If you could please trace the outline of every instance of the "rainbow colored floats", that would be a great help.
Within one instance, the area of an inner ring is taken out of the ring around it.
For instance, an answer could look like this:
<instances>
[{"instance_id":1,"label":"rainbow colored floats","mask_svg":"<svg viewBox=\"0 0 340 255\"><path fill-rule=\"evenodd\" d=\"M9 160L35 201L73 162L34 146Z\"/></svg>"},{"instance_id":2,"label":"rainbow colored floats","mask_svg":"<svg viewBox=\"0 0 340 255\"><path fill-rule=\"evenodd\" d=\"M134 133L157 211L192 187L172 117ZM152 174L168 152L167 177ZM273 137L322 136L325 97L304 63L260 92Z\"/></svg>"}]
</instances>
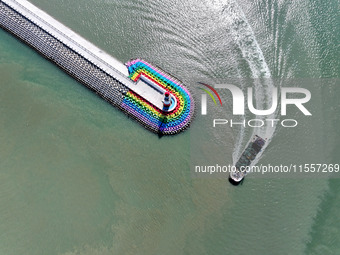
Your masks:
<instances>
[{"instance_id":1,"label":"rainbow colored floats","mask_svg":"<svg viewBox=\"0 0 340 255\"><path fill-rule=\"evenodd\" d=\"M161 95L164 98L162 110L159 106L154 105L131 89L126 93L121 105L120 108L134 118L146 128L161 135L169 135L176 134L189 127L192 118L194 113L194 101L188 90L176 79L158 68L156 68L143 60L139 59L135 59L126 63L129 73L129 77L132 81L136 82L136 86L139 86L138 81L146 83L156 91L155 94Z\"/></svg>"}]
</instances>

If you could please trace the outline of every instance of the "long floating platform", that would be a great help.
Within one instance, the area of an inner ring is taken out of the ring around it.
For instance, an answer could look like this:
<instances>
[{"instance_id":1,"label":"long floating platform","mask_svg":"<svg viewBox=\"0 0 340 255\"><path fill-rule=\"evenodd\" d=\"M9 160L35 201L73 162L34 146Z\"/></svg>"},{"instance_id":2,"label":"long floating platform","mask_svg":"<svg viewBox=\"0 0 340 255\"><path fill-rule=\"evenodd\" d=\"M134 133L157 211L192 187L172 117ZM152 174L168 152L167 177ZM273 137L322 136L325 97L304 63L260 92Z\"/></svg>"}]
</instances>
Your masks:
<instances>
[{"instance_id":1,"label":"long floating platform","mask_svg":"<svg viewBox=\"0 0 340 255\"><path fill-rule=\"evenodd\" d=\"M70 75L110 103L151 131L161 135L167 135L176 134L189 127L194 113L194 101L189 92L181 82L165 72L141 59L134 59L129 61L125 65L103 51L26 0L0 0L0 27L14 35L64 70Z\"/></svg>"}]
</instances>

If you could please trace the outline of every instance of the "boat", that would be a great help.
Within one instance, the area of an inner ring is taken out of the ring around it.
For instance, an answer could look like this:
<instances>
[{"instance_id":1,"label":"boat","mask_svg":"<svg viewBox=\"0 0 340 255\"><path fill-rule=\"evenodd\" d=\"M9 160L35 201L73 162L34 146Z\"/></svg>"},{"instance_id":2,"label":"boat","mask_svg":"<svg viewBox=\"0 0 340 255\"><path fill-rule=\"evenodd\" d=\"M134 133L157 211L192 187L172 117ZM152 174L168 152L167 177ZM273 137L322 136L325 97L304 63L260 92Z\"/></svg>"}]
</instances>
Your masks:
<instances>
[{"instance_id":1,"label":"boat","mask_svg":"<svg viewBox=\"0 0 340 255\"><path fill-rule=\"evenodd\" d=\"M257 135L256 134L251 142L249 142L249 143L239 159L238 160L233 169L235 171L231 171L229 175L229 182L234 185L237 185L241 183L244 179L244 178L247 174L248 173L247 168L252 162L256 157L262 149L266 142L266 139L264 139Z\"/></svg>"}]
</instances>

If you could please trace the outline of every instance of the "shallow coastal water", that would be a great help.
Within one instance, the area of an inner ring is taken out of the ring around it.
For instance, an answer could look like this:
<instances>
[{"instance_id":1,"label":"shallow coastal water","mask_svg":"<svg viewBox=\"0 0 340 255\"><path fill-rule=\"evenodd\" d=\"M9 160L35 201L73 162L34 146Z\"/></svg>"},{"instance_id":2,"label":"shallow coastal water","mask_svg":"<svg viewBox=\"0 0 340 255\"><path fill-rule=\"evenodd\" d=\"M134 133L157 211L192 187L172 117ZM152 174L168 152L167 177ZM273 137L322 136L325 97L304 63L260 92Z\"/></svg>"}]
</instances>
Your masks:
<instances>
[{"instance_id":1,"label":"shallow coastal water","mask_svg":"<svg viewBox=\"0 0 340 255\"><path fill-rule=\"evenodd\" d=\"M192 144L214 148L211 144L216 143L223 147L227 163L231 163L241 130L225 128L222 143L211 128L202 129L207 120L198 115L191 129L177 136L160 138L144 129L82 86L45 59L4 31L0 30L0 245L0 254L251 254L296 254L338 254L340 250L340 238L338 218L340 201L339 179L315 178L249 178L242 186L235 188L222 178L191 178L190 166L194 158ZM130 58L141 57L175 75L195 92L198 81L220 83L229 78L252 77L265 65L255 56L246 58L244 54L254 52L254 48L244 46L243 51L236 42L237 33L229 28L232 21L227 14L234 1L142 1L58 1L54 2L35 0L32 2L124 63ZM236 4L250 27L261 51L272 78L339 78L339 64L335 53L339 37L336 15L337 1L299 1L295 3L287 1L241 1ZM293 131L278 127L260 162L266 164L310 163L314 160L323 163L339 163L338 148L339 104L337 98L339 90L336 84L311 82L307 88L312 92L312 100L308 107L314 113L312 118L299 118L301 124ZM197 156L207 160L219 154L212 149ZM252 131L245 130L245 139Z\"/></svg>"}]
</instances>

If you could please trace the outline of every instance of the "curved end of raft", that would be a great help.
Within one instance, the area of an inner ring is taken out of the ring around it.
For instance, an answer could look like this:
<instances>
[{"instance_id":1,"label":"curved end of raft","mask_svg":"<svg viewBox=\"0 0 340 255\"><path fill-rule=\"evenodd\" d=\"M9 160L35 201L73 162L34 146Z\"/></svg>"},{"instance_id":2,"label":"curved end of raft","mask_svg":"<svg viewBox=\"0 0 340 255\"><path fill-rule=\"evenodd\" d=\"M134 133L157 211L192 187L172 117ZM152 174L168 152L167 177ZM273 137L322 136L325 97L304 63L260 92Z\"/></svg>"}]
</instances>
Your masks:
<instances>
[{"instance_id":1,"label":"curved end of raft","mask_svg":"<svg viewBox=\"0 0 340 255\"><path fill-rule=\"evenodd\" d=\"M128 70L130 79L138 84L137 81L142 77L151 83L154 89L160 93L164 93L166 96L171 95L172 103L170 107L164 102L164 109L161 109L150 102L130 89L126 94L120 106L126 113L135 119L146 128L160 135L174 135L188 128L194 115L194 100L189 92L182 83L170 75L141 59L135 59L126 63Z\"/></svg>"}]
</instances>

